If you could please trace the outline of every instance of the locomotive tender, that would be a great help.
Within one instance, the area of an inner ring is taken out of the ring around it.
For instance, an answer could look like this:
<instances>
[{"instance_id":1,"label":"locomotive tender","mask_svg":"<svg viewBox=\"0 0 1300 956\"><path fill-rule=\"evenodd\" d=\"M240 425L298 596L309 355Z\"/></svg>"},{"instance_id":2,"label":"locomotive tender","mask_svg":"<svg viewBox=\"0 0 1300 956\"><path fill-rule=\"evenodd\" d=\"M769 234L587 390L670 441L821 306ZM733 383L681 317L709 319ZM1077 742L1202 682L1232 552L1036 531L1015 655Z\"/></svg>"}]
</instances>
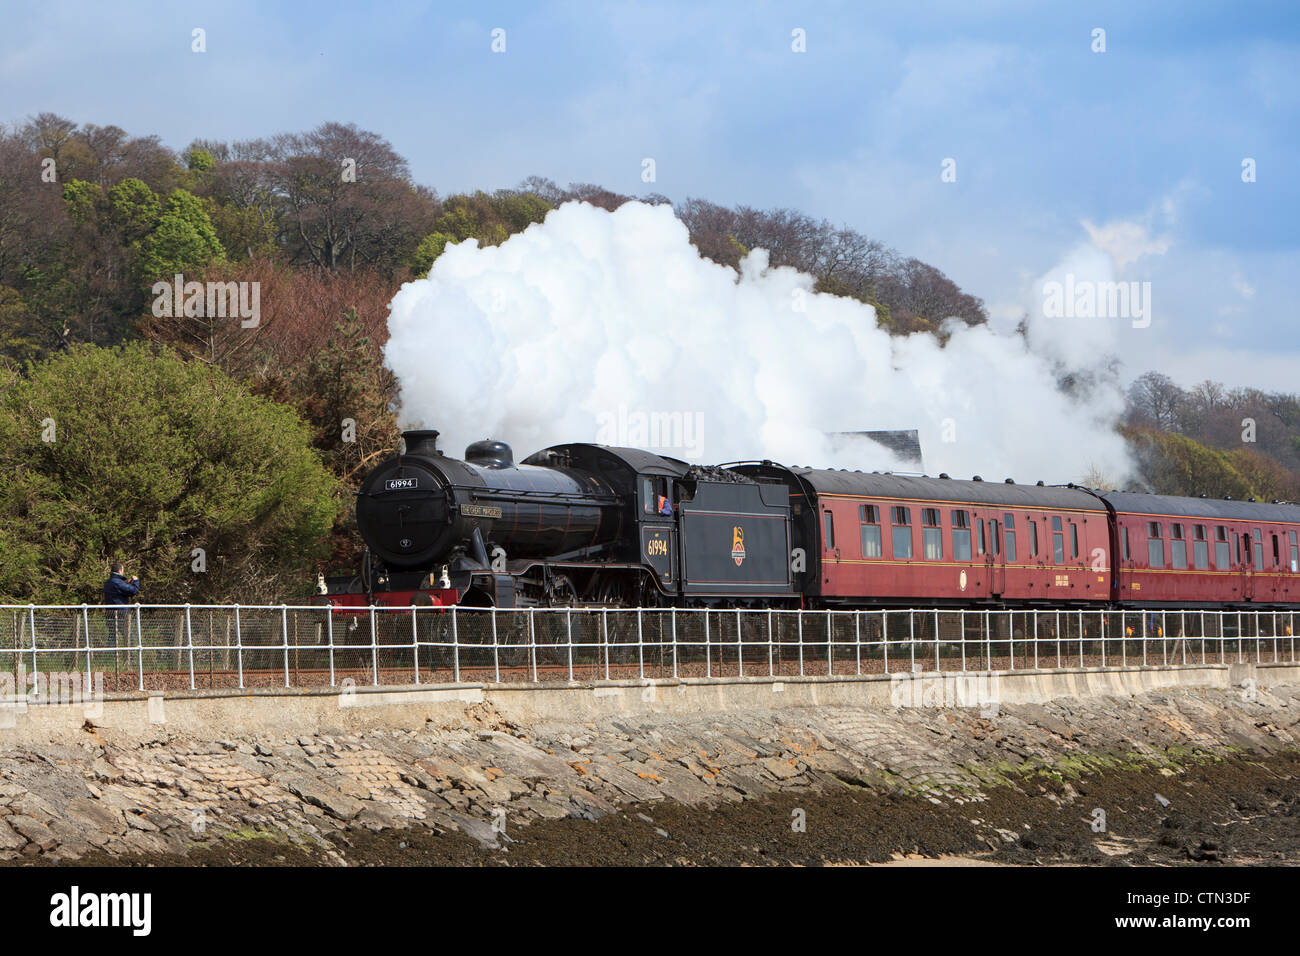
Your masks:
<instances>
[{"instance_id":1,"label":"locomotive tender","mask_svg":"<svg viewBox=\"0 0 1300 956\"><path fill-rule=\"evenodd\" d=\"M979 606L1186 608L1228 607L1289 608L1300 602L1300 505L1097 491L1075 486L1028 485L785 466L769 461L703 467L638 449L579 443L549 447L516 464L509 446L497 441L476 441L459 461L437 449L437 431L407 431L404 451L374 468L358 490L357 522L368 549L360 577L328 581L317 600L339 606L461 605L508 608L534 606L888 607Z\"/></svg>"}]
</instances>

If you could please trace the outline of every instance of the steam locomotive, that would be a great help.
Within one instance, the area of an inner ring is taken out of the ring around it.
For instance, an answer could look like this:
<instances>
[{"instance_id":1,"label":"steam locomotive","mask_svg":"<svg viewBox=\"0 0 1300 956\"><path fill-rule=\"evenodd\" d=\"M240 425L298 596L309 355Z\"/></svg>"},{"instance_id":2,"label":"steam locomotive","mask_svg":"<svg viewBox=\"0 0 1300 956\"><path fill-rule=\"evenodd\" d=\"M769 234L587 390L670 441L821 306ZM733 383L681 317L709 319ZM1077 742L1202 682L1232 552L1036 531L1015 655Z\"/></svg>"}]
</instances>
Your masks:
<instances>
[{"instance_id":1,"label":"steam locomotive","mask_svg":"<svg viewBox=\"0 0 1300 956\"><path fill-rule=\"evenodd\" d=\"M516 464L510 446L498 441L476 441L458 461L437 448L437 430L405 431L403 451L370 471L357 495L357 524L367 547L359 576L320 581L317 600L337 606L451 605L510 608L536 606L887 607L891 606L1184 607L1293 608L1300 600L1300 505L1188 498L1013 483L786 466L768 460L703 467L638 449L579 443L549 447Z\"/></svg>"}]
</instances>

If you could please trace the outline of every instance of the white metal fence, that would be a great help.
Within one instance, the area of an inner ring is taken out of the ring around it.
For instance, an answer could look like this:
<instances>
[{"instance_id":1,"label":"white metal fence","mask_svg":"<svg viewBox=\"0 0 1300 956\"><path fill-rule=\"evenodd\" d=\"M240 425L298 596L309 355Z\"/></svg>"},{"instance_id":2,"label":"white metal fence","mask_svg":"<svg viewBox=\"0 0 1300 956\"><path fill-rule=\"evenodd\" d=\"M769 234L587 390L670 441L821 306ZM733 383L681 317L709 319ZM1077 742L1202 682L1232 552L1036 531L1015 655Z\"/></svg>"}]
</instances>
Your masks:
<instances>
[{"instance_id":1,"label":"white metal fence","mask_svg":"<svg viewBox=\"0 0 1300 956\"><path fill-rule=\"evenodd\" d=\"M1008 671L1069 667L1174 666L1230 662L1295 663L1295 613L1260 611L1113 611L995 610L783 611L773 610L365 608L354 611L300 606L131 605L125 606L0 606L0 680L30 681L33 674L101 674L105 690L337 686L346 681L373 686L460 682L517 682L767 676L846 676L881 673Z\"/></svg>"}]
</instances>

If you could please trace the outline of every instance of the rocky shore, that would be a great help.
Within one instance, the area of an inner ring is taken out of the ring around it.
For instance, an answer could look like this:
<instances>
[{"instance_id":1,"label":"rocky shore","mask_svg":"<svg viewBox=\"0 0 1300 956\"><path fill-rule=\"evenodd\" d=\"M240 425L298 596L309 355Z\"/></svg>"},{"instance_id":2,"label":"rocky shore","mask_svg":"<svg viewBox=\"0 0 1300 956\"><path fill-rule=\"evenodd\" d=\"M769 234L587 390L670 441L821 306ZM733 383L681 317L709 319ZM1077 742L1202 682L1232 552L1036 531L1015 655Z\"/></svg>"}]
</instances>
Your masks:
<instances>
[{"instance_id":1,"label":"rocky shore","mask_svg":"<svg viewBox=\"0 0 1300 956\"><path fill-rule=\"evenodd\" d=\"M994 713L959 708L799 707L689 715L645 714L579 722L538 721L522 727L483 702L408 729L266 738L172 735L135 743L87 723L79 742L0 748L0 860L9 863L455 863L459 864L863 862L957 853L1016 863L1083 862L1300 862L1300 838L1294 815L1299 795L1300 686L1253 692L1189 688L1124 698L1059 699L1042 705L1003 706Z\"/></svg>"}]
</instances>

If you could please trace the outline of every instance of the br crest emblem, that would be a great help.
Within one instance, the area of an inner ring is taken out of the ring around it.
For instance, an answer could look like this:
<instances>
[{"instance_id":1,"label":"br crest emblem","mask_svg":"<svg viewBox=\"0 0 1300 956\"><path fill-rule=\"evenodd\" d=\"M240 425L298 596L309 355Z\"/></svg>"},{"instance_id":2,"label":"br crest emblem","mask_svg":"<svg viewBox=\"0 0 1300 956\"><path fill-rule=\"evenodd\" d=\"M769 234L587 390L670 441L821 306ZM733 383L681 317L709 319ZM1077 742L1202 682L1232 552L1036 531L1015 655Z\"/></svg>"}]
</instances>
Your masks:
<instances>
[{"instance_id":1,"label":"br crest emblem","mask_svg":"<svg viewBox=\"0 0 1300 956\"><path fill-rule=\"evenodd\" d=\"M733 542L731 555L736 565L741 566L746 556L745 552L743 528L740 526L733 526Z\"/></svg>"}]
</instances>

